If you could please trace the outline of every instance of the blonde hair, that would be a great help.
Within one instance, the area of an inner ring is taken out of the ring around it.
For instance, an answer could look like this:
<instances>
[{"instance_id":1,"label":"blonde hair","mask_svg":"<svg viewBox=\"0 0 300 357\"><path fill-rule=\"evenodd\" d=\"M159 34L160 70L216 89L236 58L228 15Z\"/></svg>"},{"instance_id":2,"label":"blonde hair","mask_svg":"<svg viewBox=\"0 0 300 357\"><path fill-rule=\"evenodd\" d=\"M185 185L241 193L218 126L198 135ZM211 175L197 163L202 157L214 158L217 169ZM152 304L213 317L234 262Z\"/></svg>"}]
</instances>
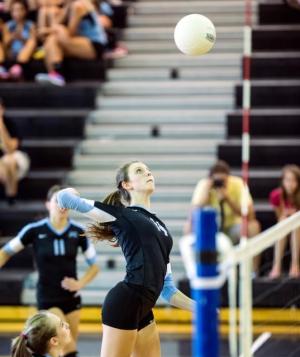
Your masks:
<instances>
[{"instance_id":1,"label":"blonde hair","mask_svg":"<svg viewBox=\"0 0 300 357\"><path fill-rule=\"evenodd\" d=\"M45 311L41 311L36 314L27 320L25 327L21 334L12 341L11 354L12 357L31 357L33 353L41 355L45 355L48 351L49 347L49 342L51 338L57 335L56 327L49 315L49 312Z\"/></svg>"}]
</instances>

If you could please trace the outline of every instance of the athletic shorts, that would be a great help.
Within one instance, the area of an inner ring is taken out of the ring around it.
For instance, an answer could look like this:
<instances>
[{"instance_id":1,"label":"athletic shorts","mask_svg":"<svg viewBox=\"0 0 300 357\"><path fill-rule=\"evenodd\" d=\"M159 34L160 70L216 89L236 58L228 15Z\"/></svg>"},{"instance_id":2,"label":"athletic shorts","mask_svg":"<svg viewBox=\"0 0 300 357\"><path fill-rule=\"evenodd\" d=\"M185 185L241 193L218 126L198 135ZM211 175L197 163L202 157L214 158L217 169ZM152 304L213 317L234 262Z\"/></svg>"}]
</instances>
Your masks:
<instances>
[{"instance_id":1,"label":"athletic shorts","mask_svg":"<svg viewBox=\"0 0 300 357\"><path fill-rule=\"evenodd\" d=\"M104 49L102 45L98 42L91 41L92 44L94 48L96 53L96 57L97 59L101 59L103 54L103 49Z\"/></svg>"},{"instance_id":2,"label":"athletic shorts","mask_svg":"<svg viewBox=\"0 0 300 357\"><path fill-rule=\"evenodd\" d=\"M38 301L38 309L41 310L47 310L51 308L59 308L65 315L77 310L81 309L81 299L80 295L75 297L71 298L68 300L53 302L48 302Z\"/></svg>"},{"instance_id":3,"label":"athletic shorts","mask_svg":"<svg viewBox=\"0 0 300 357\"><path fill-rule=\"evenodd\" d=\"M148 297L143 287L122 281L110 290L107 295L103 304L102 313L102 321L105 325L116 328L126 330L140 330L147 326L154 321L154 316L152 310L155 304L155 300Z\"/></svg>"}]
</instances>

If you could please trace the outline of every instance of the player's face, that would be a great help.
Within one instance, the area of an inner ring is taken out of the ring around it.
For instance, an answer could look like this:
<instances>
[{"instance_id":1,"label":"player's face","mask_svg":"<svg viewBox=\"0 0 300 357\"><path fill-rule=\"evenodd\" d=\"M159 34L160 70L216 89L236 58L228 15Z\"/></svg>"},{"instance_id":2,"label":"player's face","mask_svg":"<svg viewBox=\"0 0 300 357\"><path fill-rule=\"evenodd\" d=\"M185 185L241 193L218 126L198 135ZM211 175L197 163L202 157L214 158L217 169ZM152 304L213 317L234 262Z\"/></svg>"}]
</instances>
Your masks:
<instances>
[{"instance_id":1,"label":"player's face","mask_svg":"<svg viewBox=\"0 0 300 357\"><path fill-rule=\"evenodd\" d=\"M56 345L63 349L65 346L71 342L71 335L69 325L68 323L64 321L56 315L52 313L49 313L49 318L52 320L56 327L57 334L58 335L53 338L51 342Z\"/></svg>"},{"instance_id":2,"label":"player's face","mask_svg":"<svg viewBox=\"0 0 300 357\"><path fill-rule=\"evenodd\" d=\"M46 202L46 206L49 212L50 216L54 216L62 218L67 217L68 217L69 213L69 211L67 210L61 210L59 206L58 205L56 197L56 193L51 197L50 201Z\"/></svg>"},{"instance_id":3,"label":"player's face","mask_svg":"<svg viewBox=\"0 0 300 357\"><path fill-rule=\"evenodd\" d=\"M24 7L21 3L14 3L12 7L11 14L12 18L16 21L20 21L24 19L26 14L26 11Z\"/></svg>"},{"instance_id":4,"label":"player's face","mask_svg":"<svg viewBox=\"0 0 300 357\"><path fill-rule=\"evenodd\" d=\"M147 166L143 163L141 162L136 162L131 165L130 166L128 172L129 182L127 183L131 186L129 186L129 190L151 193L154 191L155 187L155 183L154 178L151 172Z\"/></svg>"},{"instance_id":5,"label":"player's face","mask_svg":"<svg viewBox=\"0 0 300 357\"><path fill-rule=\"evenodd\" d=\"M293 172L289 171L286 171L284 174L283 181L283 185L285 189L288 194L293 194L297 190L298 186L297 180Z\"/></svg>"}]
</instances>

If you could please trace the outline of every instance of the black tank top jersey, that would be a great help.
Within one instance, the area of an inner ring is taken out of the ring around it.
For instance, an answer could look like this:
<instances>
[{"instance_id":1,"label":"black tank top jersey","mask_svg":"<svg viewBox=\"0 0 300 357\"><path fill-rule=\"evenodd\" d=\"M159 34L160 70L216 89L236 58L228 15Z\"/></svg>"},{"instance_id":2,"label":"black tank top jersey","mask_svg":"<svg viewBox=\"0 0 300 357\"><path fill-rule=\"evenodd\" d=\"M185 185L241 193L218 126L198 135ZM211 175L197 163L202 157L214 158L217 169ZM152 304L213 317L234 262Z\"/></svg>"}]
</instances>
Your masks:
<instances>
[{"instance_id":1,"label":"black tank top jersey","mask_svg":"<svg viewBox=\"0 0 300 357\"><path fill-rule=\"evenodd\" d=\"M77 269L76 258L80 247L83 253L88 249L89 243L86 237L82 235L84 232L81 226L71 220L65 230L60 233L56 232L51 226L48 219L44 219L35 223L29 224L22 229L18 236L24 247L32 243L34 258L39 276L37 288L37 296L38 300L45 302L59 301L68 300L77 293L67 291L61 287L61 282L64 277L70 277L77 278Z\"/></svg>"},{"instance_id":2,"label":"black tank top jersey","mask_svg":"<svg viewBox=\"0 0 300 357\"><path fill-rule=\"evenodd\" d=\"M169 256L172 246L172 238L164 223L158 219L156 215L138 206L123 207L118 207L104 204L97 201L93 204L98 208L116 217L116 220L111 223L111 227L116 237L126 259L126 271L125 282L142 286L152 291L154 299L158 298L162 290L169 260Z\"/></svg>"}]
</instances>

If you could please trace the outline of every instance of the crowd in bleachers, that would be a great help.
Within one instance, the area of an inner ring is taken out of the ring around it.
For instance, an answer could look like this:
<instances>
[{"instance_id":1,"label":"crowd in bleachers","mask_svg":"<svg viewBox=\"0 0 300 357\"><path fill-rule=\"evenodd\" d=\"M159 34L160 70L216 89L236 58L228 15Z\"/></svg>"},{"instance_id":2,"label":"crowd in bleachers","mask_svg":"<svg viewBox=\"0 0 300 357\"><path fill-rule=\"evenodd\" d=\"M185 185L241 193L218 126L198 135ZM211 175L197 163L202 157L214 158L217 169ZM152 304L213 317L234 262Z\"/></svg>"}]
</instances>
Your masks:
<instances>
[{"instance_id":1,"label":"crowd in bleachers","mask_svg":"<svg viewBox=\"0 0 300 357\"><path fill-rule=\"evenodd\" d=\"M61 86L65 84L63 65L64 58L68 57L83 60L94 60L119 57L126 55L127 51L126 47L118 42L118 34L115 28L114 19L114 9L108 1L96 0L6 0L0 6L0 30L1 34L0 51L0 80L19 80L25 77L28 63L33 60L40 60L45 62L45 73L36 73L35 81L49 83Z\"/></svg>"}]
</instances>

